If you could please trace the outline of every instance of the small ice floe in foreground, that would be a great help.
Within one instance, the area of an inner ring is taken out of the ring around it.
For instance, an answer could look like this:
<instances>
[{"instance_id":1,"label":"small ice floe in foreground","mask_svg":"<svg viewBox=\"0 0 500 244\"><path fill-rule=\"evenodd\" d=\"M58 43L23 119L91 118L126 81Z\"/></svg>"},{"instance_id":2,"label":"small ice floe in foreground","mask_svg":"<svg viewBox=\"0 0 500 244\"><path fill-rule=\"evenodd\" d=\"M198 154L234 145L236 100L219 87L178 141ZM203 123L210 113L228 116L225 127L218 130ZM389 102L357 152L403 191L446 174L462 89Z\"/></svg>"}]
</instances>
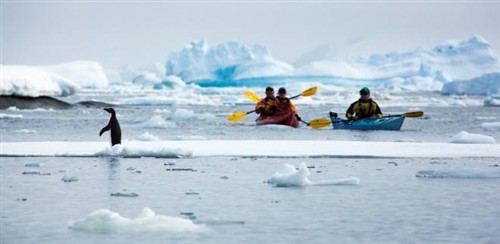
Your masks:
<instances>
[{"instance_id":1,"label":"small ice floe in foreground","mask_svg":"<svg viewBox=\"0 0 500 244\"><path fill-rule=\"evenodd\" d=\"M69 228L75 231L99 234L126 233L133 232L156 232L160 233L169 232L197 232L207 230L206 226L194 224L190 219L156 214L154 211L148 208L143 208L136 218L128 218L121 215L108 209L101 209L93 212L83 218L69 224Z\"/></svg>"},{"instance_id":2,"label":"small ice floe in foreground","mask_svg":"<svg viewBox=\"0 0 500 244\"><path fill-rule=\"evenodd\" d=\"M481 128L482 127L486 129L493 130L500 130L500 122L485 122L481 124Z\"/></svg>"},{"instance_id":3,"label":"small ice floe in foreground","mask_svg":"<svg viewBox=\"0 0 500 244\"><path fill-rule=\"evenodd\" d=\"M146 157L165 158L176 158L189 157L193 154L191 152L180 149L174 149L161 147L153 148L149 148L147 145L143 146L135 146L137 147L130 146L126 146L119 144L112 147L108 147L105 149L94 154L96 156L118 156L132 158Z\"/></svg>"},{"instance_id":4,"label":"small ice floe in foreground","mask_svg":"<svg viewBox=\"0 0 500 244\"><path fill-rule=\"evenodd\" d=\"M496 141L493 137L479 134L474 134L464 131L461 132L451 137L448 141L450 143L472 144L494 144L497 142Z\"/></svg>"},{"instance_id":5,"label":"small ice floe in foreground","mask_svg":"<svg viewBox=\"0 0 500 244\"><path fill-rule=\"evenodd\" d=\"M79 180L77 176L63 176L61 179L61 181L66 182L74 182Z\"/></svg>"},{"instance_id":6,"label":"small ice floe in foreground","mask_svg":"<svg viewBox=\"0 0 500 244\"><path fill-rule=\"evenodd\" d=\"M37 170L32 170L34 171L23 171L22 174L25 175L37 175L48 176L52 174L50 173L42 173Z\"/></svg>"},{"instance_id":7,"label":"small ice floe in foreground","mask_svg":"<svg viewBox=\"0 0 500 244\"><path fill-rule=\"evenodd\" d=\"M472 169L464 170L425 170L416 172L416 177L421 178L448 178L471 179L481 179L500 178L500 170L496 170L488 169L490 170Z\"/></svg>"},{"instance_id":8,"label":"small ice floe in foreground","mask_svg":"<svg viewBox=\"0 0 500 244\"><path fill-rule=\"evenodd\" d=\"M43 165L44 164L38 163L28 163L24 165L26 166L24 167L39 167Z\"/></svg>"},{"instance_id":9,"label":"small ice floe in foreground","mask_svg":"<svg viewBox=\"0 0 500 244\"><path fill-rule=\"evenodd\" d=\"M117 197L136 197L140 196L138 194L133 192L129 193L122 193L119 192L115 193L111 193L110 196Z\"/></svg>"},{"instance_id":10,"label":"small ice floe in foreground","mask_svg":"<svg viewBox=\"0 0 500 244\"><path fill-rule=\"evenodd\" d=\"M360 179L356 177L352 177L341 179L327 180L315 182L312 181L307 177L311 174L305 163L301 163L301 164L297 171L294 165L288 164L284 164L284 170L276 173L267 180L267 183L272 184L278 187L283 187L306 186L315 186L338 185L359 185Z\"/></svg>"}]
</instances>

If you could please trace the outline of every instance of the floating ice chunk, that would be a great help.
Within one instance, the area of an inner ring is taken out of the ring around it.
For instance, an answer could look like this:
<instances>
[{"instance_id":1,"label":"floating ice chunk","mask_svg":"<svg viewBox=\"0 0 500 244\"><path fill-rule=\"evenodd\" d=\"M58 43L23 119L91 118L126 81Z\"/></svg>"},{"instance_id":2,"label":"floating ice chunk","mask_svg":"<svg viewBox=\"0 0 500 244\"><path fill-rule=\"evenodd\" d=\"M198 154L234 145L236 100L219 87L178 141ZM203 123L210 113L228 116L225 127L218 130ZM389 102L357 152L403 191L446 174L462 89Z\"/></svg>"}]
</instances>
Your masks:
<instances>
[{"instance_id":1,"label":"floating ice chunk","mask_svg":"<svg viewBox=\"0 0 500 244\"><path fill-rule=\"evenodd\" d=\"M23 117L23 115L17 114L10 114L0 113L0 119L22 119Z\"/></svg>"},{"instance_id":2,"label":"floating ice chunk","mask_svg":"<svg viewBox=\"0 0 500 244\"><path fill-rule=\"evenodd\" d=\"M76 176L63 176L61 180L64 182L74 182L79 180L80 179Z\"/></svg>"},{"instance_id":3,"label":"floating ice chunk","mask_svg":"<svg viewBox=\"0 0 500 244\"><path fill-rule=\"evenodd\" d=\"M8 108L7 107L6 111L10 111L25 112L54 112L57 111L52 108L47 109L43 108L27 109L20 109L14 106L12 106Z\"/></svg>"},{"instance_id":4,"label":"floating ice chunk","mask_svg":"<svg viewBox=\"0 0 500 244\"><path fill-rule=\"evenodd\" d=\"M162 117L158 116L154 116L150 119L142 123L133 125L133 127L142 128L153 129L157 129L176 128L177 126L177 124L175 122L165 121Z\"/></svg>"},{"instance_id":5,"label":"floating ice chunk","mask_svg":"<svg viewBox=\"0 0 500 244\"><path fill-rule=\"evenodd\" d=\"M25 167L39 167L43 165L42 163L29 163L25 164Z\"/></svg>"},{"instance_id":6,"label":"floating ice chunk","mask_svg":"<svg viewBox=\"0 0 500 244\"><path fill-rule=\"evenodd\" d=\"M500 93L486 98L483 102L484 106L487 106L500 107Z\"/></svg>"},{"instance_id":7,"label":"floating ice chunk","mask_svg":"<svg viewBox=\"0 0 500 244\"><path fill-rule=\"evenodd\" d=\"M471 169L466 170L425 170L417 172L416 177L421 178L452 178L473 179L481 179L496 178L500 178L500 170L493 170Z\"/></svg>"},{"instance_id":8,"label":"floating ice chunk","mask_svg":"<svg viewBox=\"0 0 500 244\"><path fill-rule=\"evenodd\" d=\"M448 141L450 143L472 144L494 144L497 142L496 141L493 137L479 134L474 134L464 131L461 132L451 137Z\"/></svg>"},{"instance_id":9,"label":"floating ice chunk","mask_svg":"<svg viewBox=\"0 0 500 244\"><path fill-rule=\"evenodd\" d=\"M500 122L485 122L481 124L481 128L482 127L486 129L496 130L500 130Z\"/></svg>"},{"instance_id":10,"label":"floating ice chunk","mask_svg":"<svg viewBox=\"0 0 500 244\"><path fill-rule=\"evenodd\" d=\"M35 130L25 129L22 129L14 131L15 133L22 134L35 134L38 132Z\"/></svg>"},{"instance_id":11,"label":"floating ice chunk","mask_svg":"<svg viewBox=\"0 0 500 244\"><path fill-rule=\"evenodd\" d=\"M142 141L158 141L161 139L158 137L153 135L148 132L146 132L142 134L137 138L137 140Z\"/></svg>"},{"instance_id":12,"label":"floating ice chunk","mask_svg":"<svg viewBox=\"0 0 500 244\"><path fill-rule=\"evenodd\" d=\"M124 146L119 144L112 147L108 147L105 149L94 154L96 156L116 156L136 158L139 157L145 157L168 158L174 158L189 157L193 154L191 152L180 149L173 149L161 147L152 148L146 147L140 147Z\"/></svg>"},{"instance_id":13,"label":"floating ice chunk","mask_svg":"<svg viewBox=\"0 0 500 244\"><path fill-rule=\"evenodd\" d=\"M297 171L294 165L288 164L284 164L284 169L280 172L275 173L272 177L267 180L268 183L280 187L308 186L312 186L317 185L317 186L336 185L359 185L360 181L358 177L351 177L343 179L328 180L316 182L311 181L308 177L311 174L305 163L301 163Z\"/></svg>"},{"instance_id":14,"label":"floating ice chunk","mask_svg":"<svg viewBox=\"0 0 500 244\"><path fill-rule=\"evenodd\" d=\"M117 197L136 197L140 196L138 194L133 192L129 193L122 193L119 192L115 193L111 193L110 196Z\"/></svg>"},{"instance_id":15,"label":"floating ice chunk","mask_svg":"<svg viewBox=\"0 0 500 244\"><path fill-rule=\"evenodd\" d=\"M189 219L156 214L155 212L148 208L144 208L136 218L129 218L121 216L119 213L113 212L108 209L102 209L92 212L87 216L72 223L70 223L69 228L73 230L89 233L103 234L137 232L158 232L162 233L167 232L195 232L207 230L205 226L195 224Z\"/></svg>"},{"instance_id":16,"label":"floating ice chunk","mask_svg":"<svg viewBox=\"0 0 500 244\"><path fill-rule=\"evenodd\" d=\"M31 171L23 171L22 174L25 175L38 175L41 173L37 170L33 170Z\"/></svg>"}]
</instances>

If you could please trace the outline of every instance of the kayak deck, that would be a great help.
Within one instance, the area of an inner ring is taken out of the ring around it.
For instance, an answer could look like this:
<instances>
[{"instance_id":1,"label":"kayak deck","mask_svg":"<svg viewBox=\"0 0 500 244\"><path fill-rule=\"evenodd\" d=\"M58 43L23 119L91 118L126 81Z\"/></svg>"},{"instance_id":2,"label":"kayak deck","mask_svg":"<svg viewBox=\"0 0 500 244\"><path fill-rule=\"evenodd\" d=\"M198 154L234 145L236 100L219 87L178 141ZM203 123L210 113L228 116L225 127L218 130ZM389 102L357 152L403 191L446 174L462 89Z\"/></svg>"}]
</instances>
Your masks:
<instances>
[{"instance_id":1,"label":"kayak deck","mask_svg":"<svg viewBox=\"0 0 500 244\"><path fill-rule=\"evenodd\" d=\"M403 116L384 117L378 118L361 119L354 121L342 120L342 119L331 116L332 125L334 129L362 130L400 130L404 121L405 117Z\"/></svg>"}]
</instances>

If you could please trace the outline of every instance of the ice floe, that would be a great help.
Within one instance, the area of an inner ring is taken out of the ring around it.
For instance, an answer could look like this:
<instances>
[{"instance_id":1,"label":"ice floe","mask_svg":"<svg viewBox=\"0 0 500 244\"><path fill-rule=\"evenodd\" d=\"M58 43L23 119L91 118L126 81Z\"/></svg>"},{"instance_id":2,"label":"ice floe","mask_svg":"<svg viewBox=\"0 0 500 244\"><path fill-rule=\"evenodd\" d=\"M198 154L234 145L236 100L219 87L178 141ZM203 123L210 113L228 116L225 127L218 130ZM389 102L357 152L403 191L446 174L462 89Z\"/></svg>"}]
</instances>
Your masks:
<instances>
[{"instance_id":1,"label":"ice floe","mask_svg":"<svg viewBox=\"0 0 500 244\"><path fill-rule=\"evenodd\" d=\"M469 133L465 131L461 131L461 132L451 137L451 138L447 141L451 143L470 144L494 144L497 142L496 141L493 137L485 135Z\"/></svg>"},{"instance_id":2,"label":"ice floe","mask_svg":"<svg viewBox=\"0 0 500 244\"><path fill-rule=\"evenodd\" d=\"M14 131L14 133L23 134L37 134L37 131L35 130L25 129L22 129Z\"/></svg>"},{"instance_id":3,"label":"ice floe","mask_svg":"<svg viewBox=\"0 0 500 244\"><path fill-rule=\"evenodd\" d=\"M196 156L259 157L384 157L491 157L500 158L500 144L465 144L426 142L412 142L348 141L333 141L329 140L319 141L297 140L209 140L197 141L193 140L149 141L125 141L111 149L108 142L76 141L0 142L1 156L54 156L67 157L71 156L86 157L112 156L121 157L175 157Z\"/></svg>"},{"instance_id":4,"label":"ice floe","mask_svg":"<svg viewBox=\"0 0 500 244\"><path fill-rule=\"evenodd\" d=\"M136 232L157 232L161 233L178 232L196 232L203 231L207 229L204 225L199 225L195 224L189 219L157 214L152 210L148 208L143 208L136 218L128 218L121 215L108 209L100 209L93 212L81 219L75 221L69 224L69 228L76 231L99 234L125 233Z\"/></svg>"},{"instance_id":5,"label":"ice floe","mask_svg":"<svg viewBox=\"0 0 500 244\"><path fill-rule=\"evenodd\" d=\"M301 163L301 164L297 170L294 165L289 164L285 164L283 171L277 172L267 180L267 183L271 184L278 187L283 187L306 186L317 186L340 185L359 185L360 179L356 177L351 177L340 179L318 181L316 182L312 181L307 177L311 174L305 163Z\"/></svg>"},{"instance_id":6,"label":"ice floe","mask_svg":"<svg viewBox=\"0 0 500 244\"><path fill-rule=\"evenodd\" d=\"M482 127L486 129L496 130L500 130L500 122L484 122L481 124L481 128Z\"/></svg>"},{"instance_id":7,"label":"ice floe","mask_svg":"<svg viewBox=\"0 0 500 244\"><path fill-rule=\"evenodd\" d=\"M112 147L107 147L103 150L96 153L95 152L95 156L111 156L130 157L134 158L139 157L145 157L168 158L174 158L189 157L193 154L188 151L180 149L162 148L158 148L152 149L144 147L140 148L136 147L124 146L119 144Z\"/></svg>"}]
</instances>

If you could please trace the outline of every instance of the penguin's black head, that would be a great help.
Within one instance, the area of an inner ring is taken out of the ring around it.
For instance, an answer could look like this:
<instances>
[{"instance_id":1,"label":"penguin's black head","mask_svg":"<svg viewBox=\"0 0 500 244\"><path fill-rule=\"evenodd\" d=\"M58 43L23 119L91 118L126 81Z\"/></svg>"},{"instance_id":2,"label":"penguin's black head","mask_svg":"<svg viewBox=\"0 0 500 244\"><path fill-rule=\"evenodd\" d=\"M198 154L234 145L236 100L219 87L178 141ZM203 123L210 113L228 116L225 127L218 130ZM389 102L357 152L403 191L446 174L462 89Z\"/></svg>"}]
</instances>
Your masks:
<instances>
[{"instance_id":1,"label":"penguin's black head","mask_svg":"<svg viewBox=\"0 0 500 244\"><path fill-rule=\"evenodd\" d=\"M116 114L115 110L112 108L105 108L103 109L109 113L114 114Z\"/></svg>"}]
</instances>

